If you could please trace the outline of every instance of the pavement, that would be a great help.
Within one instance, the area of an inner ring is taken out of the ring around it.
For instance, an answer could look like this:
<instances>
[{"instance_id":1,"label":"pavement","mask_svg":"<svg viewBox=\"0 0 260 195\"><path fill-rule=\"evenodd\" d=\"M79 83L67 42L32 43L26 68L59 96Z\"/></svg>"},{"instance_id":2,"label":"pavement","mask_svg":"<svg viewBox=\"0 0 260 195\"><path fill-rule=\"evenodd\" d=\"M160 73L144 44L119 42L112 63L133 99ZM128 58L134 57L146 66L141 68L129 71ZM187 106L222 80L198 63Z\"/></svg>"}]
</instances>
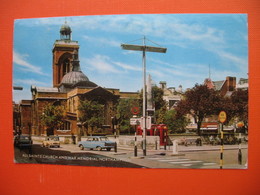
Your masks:
<instances>
[{"instance_id":1,"label":"pavement","mask_svg":"<svg viewBox=\"0 0 260 195\"><path fill-rule=\"evenodd\" d=\"M205 151L219 151L220 149L220 145L204 145L200 146L192 145L185 146L183 145L178 145L178 151L179 153L184 152L188 152ZM165 151L164 149L165 148L161 146L158 150L151 148L150 149L148 148L149 151L164 151L168 153L174 152L173 151L173 146L167 146ZM239 145L224 145L224 150L237 150L239 149ZM133 148L125 146L118 146L119 149L128 150L133 150ZM247 144L242 144L241 147L241 149L247 149Z\"/></svg>"},{"instance_id":2,"label":"pavement","mask_svg":"<svg viewBox=\"0 0 260 195\"><path fill-rule=\"evenodd\" d=\"M215 169L220 169L219 160L218 158L217 163L205 158L202 160L202 154L210 155L210 153L215 152L219 157L220 151L220 146L205 145L201 146L192 145L186 146L182 145L178 145L178 152L173 152L173 148L168 146L167 146L165 151L164 146L157 150L153 149L148 149L145 156L143 155L143 151L140 149L137 157L134 157L134 153L132 148L132 152L122 152L125 151L129 151L129 148L119 148L119 154L115 154L119 159L134 163L141 165L147 166L150 168L192 168ZM231 164L223 164L222 169L247 169L247 161L240 165L236 162ZM223 150L224 156L230 150L232 154L236 154L239 148L238 145L224 145ZM240 148L243 151L247 151L247 145L243 144Z\"/></svg>"},{"instance_id":3,"label":"pavement","mask_svg":"<svg viewBox=\"0 0 260 195\"><path fill-rule=\"evenodd\" d=\"M117 159L117 160L122 161L133 163L144 167L145 168L175 168L198 169L220 169L219 159L215 159L213 160L206 156L216 153L219 158L220 145L213 146L211 145L206 145L200 146L192 145L186 146L182 145L178 145L178 152L173 153L173 146L167 146L165 151L164 146L157 149L147 148L146 154L144 157L142 148L138 148L137 156L134 155L134 148L129 147L125 146L118 146L117 152L104 150L100 151L92 150L85 150L83 151L78 148L77 145L69 144L62 144L61 148L57 148L57 150L66 150L72 152L88 152L97 154ZM236 160L231 163L225 164L225 159L222 168L225 169L247 169L247 162L244 158L242 165L238 164ZM231 152L233 156L237 154L239 147L238 145L224 145L224 153ZM240 147L242 151L247 151L247 144L244 144Z\"/></svg>"}]
</instances>

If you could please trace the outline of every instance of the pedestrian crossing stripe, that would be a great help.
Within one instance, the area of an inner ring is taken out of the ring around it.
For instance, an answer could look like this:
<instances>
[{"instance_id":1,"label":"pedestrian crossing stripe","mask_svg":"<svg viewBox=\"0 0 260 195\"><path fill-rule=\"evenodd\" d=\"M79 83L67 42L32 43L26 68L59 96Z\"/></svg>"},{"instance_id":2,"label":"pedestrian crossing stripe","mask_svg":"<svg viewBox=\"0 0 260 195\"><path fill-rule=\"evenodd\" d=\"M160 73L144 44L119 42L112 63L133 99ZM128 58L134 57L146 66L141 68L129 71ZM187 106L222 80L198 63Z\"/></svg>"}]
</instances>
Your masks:
<instances>
[{"instance_id":1,"label":"pedestrian crossing stripe","mask_svg":"<svg viewBox=\"0 0 260 195\"><path fill-rule=\"evenodd\" d=\"M203 163L203 165L215 165L217 163Z\"/></svg>"},{"instance_id":2,"label":"pedestrian crossing stripe","mask_svg":"<svg viewBox=\"0 0 260 195\"><path fill-rule=\"evenodd\" d=\"M194 164L183 164L182 166L189 167L187 166L192 166Z\"/></svg>"},{"instance_id":3,"label":"pedestrian crossing stripe","mask_svg":"<svg viewBox=\"0 0 260 195\"><path fill-rule=\"evenodd\" d=\"M175 164L180 164L193 163L199 163L204 161L177 161L175 162L170 162L168 163Z\"/></svg>"},{"instance_id":4,"label":"pedestrian crossing stripe","mask_svg":"<svg viewBox=\"0 0 260 195\"><path fill-rule=\"evenodd\" d=\"M153 160L169 160L178 159L178 157L169 158L161 159L158 157L150 157L152 158L148 158L146 159Z\"/></svg>"},{"instance_id":5,"label":"pedestrian crossing stripe","mask_svg":"<svg viewBox=\"0 0 260 195\"><path fill-rule=\"evenodd\" d=\"M194 160L182 158L175 157L169 158L161 159L158 157L152 157L147 159L152 160L156 160L160 162L164 162L172 164L181 164L183 166L187 167L191 166L196 163L201 163L205 166L211 165L215 165L217 163L207 162L209 163L205 162L203 163L203 161L198 160Z\"/></svg>"},{"instance_id":6,"label":"pedestrian crossing stripe","mask_svg":"<svg viewBox=\"0 0 260 195\"><path fill-rule=\"evenodd\" d=\"M167 162L170 161L168 162L181 161L188 161L191 159L160 159L162 160L157 160L163 162Z\"/></svg>"}]
</instances>

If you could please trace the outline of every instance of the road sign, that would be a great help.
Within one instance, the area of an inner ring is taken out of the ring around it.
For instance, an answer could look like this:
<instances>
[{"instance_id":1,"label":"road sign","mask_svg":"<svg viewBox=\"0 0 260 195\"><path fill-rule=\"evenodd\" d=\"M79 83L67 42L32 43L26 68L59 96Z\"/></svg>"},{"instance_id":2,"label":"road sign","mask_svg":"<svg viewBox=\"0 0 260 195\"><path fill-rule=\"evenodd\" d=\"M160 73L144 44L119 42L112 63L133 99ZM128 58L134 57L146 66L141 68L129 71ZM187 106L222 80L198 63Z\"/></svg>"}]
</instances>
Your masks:
<instances>
[{"instance_id":1,"label":"road sign","mask_svg":"<svg viewBox=\"0 0 260 195\"><path fill-rule=\"evenodd\" d=\"M146 129L151 129L151 117L149 116L147 117L146 118ZM145 121L143 116L142 118L141 116L141 128L144 129L144 123L145 125L144 121Z\"/></svg>"},{"instance_id":2,"label":"road sign","mask_svg":"<svg viewBox=\"0 0 260 195\"><path fill-rule=\"evenodd\" d=\"M224 123L226 120L227 116L225 111L221 111L219 114L218 118L221 123Z\"/></svg>"},{"instance_id":3,"label":"road sign","mask_svg":"<svg viewBox=\"0 0 260 195\"><path fill-rule=\"evenodd\" d=\"M138 107L132 107L131 110L132 114L136 115L140 113L140 108Z\"/></svg>"},{"instance_id":4,"label":"road sign","mask_svg":"<svg viewBox=\"0 0 260 195\"><path fill-rule=\"evenodd\" d=\"M140 125L141 121L141 118L130 118L130 125Z\"/></svg>"}]
</instances>

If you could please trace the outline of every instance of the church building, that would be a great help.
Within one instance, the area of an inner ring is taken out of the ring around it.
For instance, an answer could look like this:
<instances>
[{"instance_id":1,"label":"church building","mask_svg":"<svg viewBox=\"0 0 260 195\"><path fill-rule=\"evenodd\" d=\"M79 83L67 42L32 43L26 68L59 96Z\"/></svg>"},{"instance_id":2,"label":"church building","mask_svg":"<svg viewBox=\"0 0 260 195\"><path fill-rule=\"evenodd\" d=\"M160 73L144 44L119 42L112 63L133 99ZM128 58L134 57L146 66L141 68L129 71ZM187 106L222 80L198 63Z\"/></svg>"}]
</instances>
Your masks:
<instances>
[{"instance_id":1,"label":"church building","mask_svg":"<svg viewBox=\"0 0 260 195\"><path fill-rule=\"evenodd\" d=\"M20 124L15 127L15 132L25 134L38 135L38 136L47 134L46 128L48 128L41 123L41 116L43 113L46 105L61 105L66 109L64 123L60 125L59 129L55 129L54 134L57 135L72 135L86 134L86 130L82 131L82 125L79 121L79 112L78 108L81 100L86 100L95 101L104 106L104 121L102 126L108 128L112 128L112 120L116 114L115 106L120 98L138 98L139 92L122 92L118 89L112 88L104 88L93 82L81 71L79 57L79 45L77 41L73 41L71 38L72 31L69 25L65 22L60 29L60 39L55 41L52 50L53 60L52 64L53 78L53 86L49 87L31 86L32 100L22 100L19 105L20 119L18 120Z\"/></svg>"}]
</instances>

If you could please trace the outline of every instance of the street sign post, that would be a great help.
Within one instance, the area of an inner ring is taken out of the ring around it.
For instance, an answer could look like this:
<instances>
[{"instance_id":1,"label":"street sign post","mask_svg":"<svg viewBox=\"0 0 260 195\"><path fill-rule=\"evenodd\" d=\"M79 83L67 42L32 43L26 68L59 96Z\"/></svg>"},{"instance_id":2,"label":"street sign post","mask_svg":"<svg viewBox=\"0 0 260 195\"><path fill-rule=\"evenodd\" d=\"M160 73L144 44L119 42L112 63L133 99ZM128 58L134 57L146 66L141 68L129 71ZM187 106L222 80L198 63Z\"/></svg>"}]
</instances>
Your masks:
<instances>
[{"instance_id":1,"label":"street sign post","mask_svg":"<svg viewBox=\"0 0 260 195\"><path fill-rule=\"evenodd\" d=\"M223 124L226 120L227 119L227 115L225 111L221 111L219 114L218 118L221 124L221 133L220 131L221 135L221 141L220 156L220 169L222 169L223 165L223 157L224 143L223 138L224 140Z\"/></svg>"}]
</instances>

